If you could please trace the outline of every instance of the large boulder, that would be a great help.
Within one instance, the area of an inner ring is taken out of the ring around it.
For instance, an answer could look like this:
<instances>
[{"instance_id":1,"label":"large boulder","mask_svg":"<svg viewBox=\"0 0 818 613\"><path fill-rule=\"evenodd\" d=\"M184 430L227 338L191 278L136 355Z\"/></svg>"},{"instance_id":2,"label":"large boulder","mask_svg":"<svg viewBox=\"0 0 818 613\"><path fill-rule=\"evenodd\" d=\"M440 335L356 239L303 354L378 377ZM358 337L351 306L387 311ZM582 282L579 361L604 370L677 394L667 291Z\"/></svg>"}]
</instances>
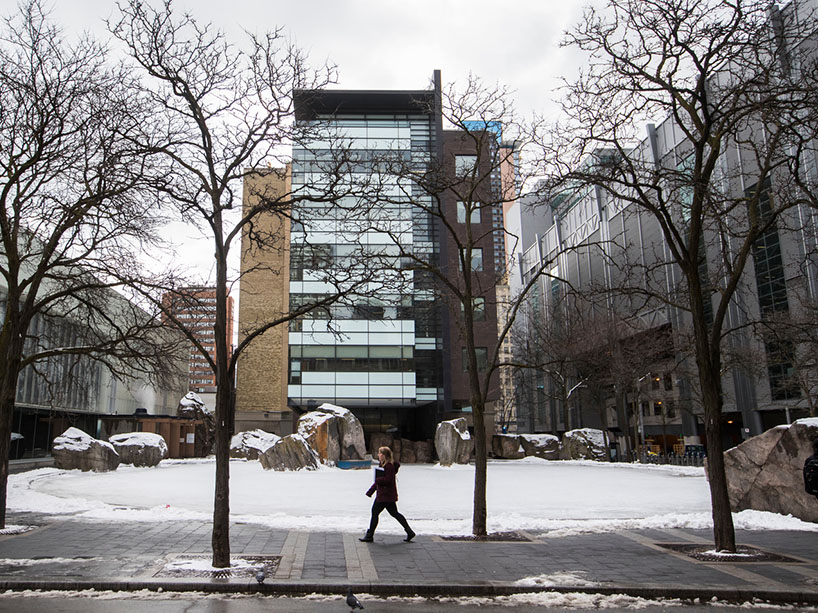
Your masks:
<instances>
[{"instance_id":1,"label":"large boulder","mask_svg":"<svg viewBox=\"0 0 818 613\"><path fill-rule=\"evenodd\" d=\"M526 456L533 456L550 460L556 460L560 459L562 451L560 441L558 437L550 434L521 434L519 437Z\"/></svg>"},{"instance_id":2,"label":"large boulder","mask_svg":"<svg viewBox=\"0 0 818 613\"><path fill-rule=\"evenodd\" d=\"M358 419L347 409L326 403L300 417L297 426L297 433L304 437L318 454L323 462L335 462L341 460L364 460L366 453L366 448L363 429Z\"/></svg>"},{"instance_id":3,"label":"large boulder","mask_svg":"<svg viewBox=\"0 0 818 613\"><path fill-rule=\"evenodd\" d=\"M812 453L812 440L818 437L818 417L795 421L792 425L777 426L725 452L724 458L731 508L735 511L753 509L786 515L790 514L805 521L818 522L818 500L805 492L803 480L803 464Z\"/></svg>"},{"instance_id":4,"label":"large boulder","mask_svg":"<svg viewBox=\"0 0 818 613\"><path fill-rule=\"evenodd\" d=\"M428 463L432 462L433 456L433 444L429 441L416 441L414 445L415 449L416 461L418 463Z\"/></svg>"},{"instance_id":5,"label":"large boulder","mask_svg":"<svg viewBox=\"0 0 818 613\"><path fill-rule=\"evenodd\" d=\"M442 466L449 466L453 464L467 464L470 459L474 444L468 431L465 418L457 418L457 419L440 422L437 426L434 441L436 453Z\"/></svg>"},{"instance_id":6,"label":"large boulder","mask_svg":"<svg viewBox=\"0 0 818 613\"><path fill-rule=\"evenodd\" d=\"M394 438L392 434L380 432L370 434L370 452L372 457L377 459L378 449L384 446L391 448L395 452Z\"/></svg>"},{"instance_id":7,"label":"large boulder","mask_svg":"<svg viewBox=\"0 0 818 613\"><path fill-rule=\"evenodd\" d=\"M318 455L310 446L307 440L299 434L294 434L283 437L259 455L259 460L265 470L273 470L280 471L305 469L314 470L319 467L320 459Z\"/></svg>"},{"instance_id":8,"label":"large boulder","mask_svg":"<svg viewBox=\"0 0 818 613\"><path fill-rule=\"evenodd\" d=\"M525 452L523 447L521 446L520 437L516 435L504 434L494 434L492 437L492 451L494 456L498 458L511 459L519 459L525 457Z\"/></svg>"},{"instance_id":9,"label":"large boulder","mask_svg":"<svg viewBox=\"0 0 818 613\"><path fill-rule=\"evenodd\" d=\"M70 426L64 433L54 439L52 447L52 455L54 459L55 467L63 469L78 469L84 471L91 470L101 472L115 470L122 460L111 443L95 439L83 431Z\"/></svg>"},{"instance_id":10,"label":"large boulder","mask_svg":"<svg viewBox=\"0 0 818 613\"><path fill-rule=\"evenodd\" d=\"M196 425L195 439L197 445L196 454L202 456L212 454L215 441L215 433L216 423L214 411L207 407L201 398L194 392L188 392L180 401L177 410L177 416L187 419L196 420L202 422Z\"/></svg>"},{"instance_id":11,"label":"large boulder","mask_svg":"<svg viewBox=\"0 0 818 613\"><path fill-rule=\"evenodd\" d=\"M605 443L604 435L601 430L589 428L582 428L569 431L564 434L562 443L564 459L583 459L601 461L608 461L608 449Z\"/></svg>"},{"instance_id":12,"label":"large boulder","mask_svg":"<svg viewBox=\"0 0 818 613\"><path fill-rule=\"evenodd\" d=\"M250 431L246 431L238 433L231 438L229 456L233 458L252 460L258 460L260 454L264 452L281 438L277 435L258 429Z\"/></svg>"},{"instance_id":13,"label":"large boulder","mask_svg":"<svg viewBox=\"0 0 818 613\"><path fill-rule=\"evenodd\" d=\"M161 460L168 457L168 447L164 438L159 434L143 432L134 432L114 435L109 437L109 441L119 455L122 463L140 467L152 467L158 465Z\"/></svg>"}]
</instances>

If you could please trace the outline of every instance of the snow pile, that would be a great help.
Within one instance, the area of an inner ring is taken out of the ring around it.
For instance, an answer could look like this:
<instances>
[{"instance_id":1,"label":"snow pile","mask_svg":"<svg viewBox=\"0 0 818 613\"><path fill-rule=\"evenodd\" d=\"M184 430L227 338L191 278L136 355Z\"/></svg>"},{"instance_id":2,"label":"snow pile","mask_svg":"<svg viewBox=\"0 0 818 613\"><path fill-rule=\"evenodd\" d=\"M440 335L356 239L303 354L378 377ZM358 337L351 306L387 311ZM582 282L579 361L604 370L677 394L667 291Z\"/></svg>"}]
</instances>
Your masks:
<instances>
[{"instance_id":1,"label":"snow pile","mask_svg":"<svg viewBox=\"0 0 818 613\"><path fill-rule=\"evenodd\" d=\"M231 451L236 451L244 447L252 448L262 453L277 442L281 438L277 435L260 429L242 432L232 436L230 446Z\"/></svg>"},{"instance_id":2,"label":"snow pile","mask_svg":"<svg viewBox=\"0 0 818 613\"><path fill-rule=\"evenodd\" d=\"M154 446L167 447L165 440L161 435L153 433L141 432L128 433L113 435L109 437L109 441L113 444L125 444L129 446L143 447L150 446Z\"/></svg>"},{"instance_id":3,"label":"snow pile","mask_svg":"<svg viewBox=\"0 0 818 613\"><path fill-rule=\"evenodd\" d=\"M548 575L541 575L529 577L525 577L514 582L514 585L525 587L544 587L567 586L595 586L599 583L586 579L583 575L586 573L573 573L565 572L563 573L556 573Z\"/></svg>"},{"instance_id":4,"label":"snow pile","mask_svg":"<svg viewBox=\"0 0 818 613\"><path fill-rule=\"evenodd\" d=\"M170 562L164 566L164 570L171 571L206 572L210 572L214 573L225 570L225 569L212 566L210 558L192 559L183 559ZM263 564L258 563L239 558L231 558L230 565L230 570L236 570L259 569L263 567Z\"/></svg>"},{"instance_id":5,"label":"snow pile","mask_svg":"<svg viewBox=\"0 0 818 613\"><path fill-rule=\"evenodd\" d=\"M63 434L55 438L52 449L59 451L88 451L94 442L108 447L115 452L113 445L105 441L98 441L80 429L73 427L69 427Z\"/></svg>"}]
</instances>

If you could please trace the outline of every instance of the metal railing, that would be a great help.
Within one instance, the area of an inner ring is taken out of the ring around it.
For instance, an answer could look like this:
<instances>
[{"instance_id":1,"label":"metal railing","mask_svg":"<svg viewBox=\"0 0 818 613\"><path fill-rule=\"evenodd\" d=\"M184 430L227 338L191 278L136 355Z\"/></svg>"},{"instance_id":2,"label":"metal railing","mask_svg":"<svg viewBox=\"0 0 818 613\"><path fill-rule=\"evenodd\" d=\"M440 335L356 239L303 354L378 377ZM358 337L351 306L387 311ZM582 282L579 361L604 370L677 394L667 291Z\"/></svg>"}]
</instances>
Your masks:
<instances>
[{"instance_id":1,"label":"metal railing","mask_svg":"<svg viewBox=\"0 0 818 613\"><path fill-rule=\"evenodd\" d=\"M691 454L681 455L673 453L667 453L669 454L650 452L632 452L629 459L627 461L645 464L670 465L683 466L693 466L700 467L704 466L706 457L702 454ZM625 461L624 454L621 460Z\"/></svg>"}]
</instances>

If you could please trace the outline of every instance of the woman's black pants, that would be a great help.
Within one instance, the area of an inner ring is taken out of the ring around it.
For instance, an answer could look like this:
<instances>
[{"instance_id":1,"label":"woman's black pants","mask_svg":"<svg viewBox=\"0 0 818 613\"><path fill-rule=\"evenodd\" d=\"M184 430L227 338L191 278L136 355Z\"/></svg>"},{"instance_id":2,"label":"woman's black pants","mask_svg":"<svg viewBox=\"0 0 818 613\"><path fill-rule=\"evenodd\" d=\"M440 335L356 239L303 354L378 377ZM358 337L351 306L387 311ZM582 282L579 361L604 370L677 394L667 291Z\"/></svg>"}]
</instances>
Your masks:
<instances>
[{"instance_id":1,"label":"woman's black pants","mask_svg":"<svg viewBox=\"0 0 818 613\"><path fill-rule=\"evenodd\" d=\"M411 534L412 531L405 517L398 511L396 502L382 502L374 501L372 508L370 525L367 534L371 536L374 535L376 529L379 521L379 516L382 511L385 510L401 524L407 534Z\"/></svg>"}]
</instances>

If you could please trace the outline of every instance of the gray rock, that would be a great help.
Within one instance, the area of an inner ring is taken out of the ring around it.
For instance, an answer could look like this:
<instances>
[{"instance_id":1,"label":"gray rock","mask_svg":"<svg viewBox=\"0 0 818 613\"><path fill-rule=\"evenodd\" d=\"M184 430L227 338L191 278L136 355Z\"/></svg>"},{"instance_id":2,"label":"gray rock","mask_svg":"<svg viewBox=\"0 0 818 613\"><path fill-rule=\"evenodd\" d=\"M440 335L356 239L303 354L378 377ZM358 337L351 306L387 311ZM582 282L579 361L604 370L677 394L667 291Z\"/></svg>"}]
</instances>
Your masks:
<instances>
[{"instance_id":1,"label":"gray rock","mask_svg":"<svg viewBox=\"0 0 818 613\"><path fill-rule=\"evenodd\" d=\"M297 426L297 433L303 436L324 462L335 462L339 460L365 460L366 448L363 429L359 421L352 412L345 408L326 403L320 406L314 411L310 411L299 418Z\"/></svg>"},{"instance_id":2,"label":"gray rock","mask_svg":"<svg viewBox=\"0 0 818 613\"><path fill-rule=\"evenodd\" d=\"M525 451L521 446L520 437L516 435L504 434L494 434L492 437L492 451L494 456L498 458L511 459L519 459L525 457Z\"/></svg>"},{"instance_id":3,"label":"gray rock","mask_svg":"<svg viewBox=\"0 0 818 613\"><path fill-rule=\"evenodd\" d=\"M725 452L724 458L731 508L735 511L753 509L786 515L790 514L805 521L818 522L818 500L805 492L803 480L803 464L812 453L811 441L818 436L818 417L795 421L791 426L777 426Z\"/></svg>"},{"instance_id":4,"label":"gray rock","mask_svg":"<svg viewBox=\"0 0 818 613\"><path fill-rule=\"evenodd\" d=\"M278 435L258 429L250 431L246 431L238 433L231 438L230 449L229 454L231 458L254 460L258 460L260 454L262 453L280 439Z\"/></svg>"},{"instance_id":5,"label":"gray rock","mask_svg":"<svg viewBox=\"0 0 818 613\"><path fill-rule=\"evenodd\" d=\"M382 433L372 433L370 436L370 453L373 458L377 458L378 449L383 446L387 446L395 452L393 436L388 433Z\"/></svg>"},{"instance_id":6,"label":"gray rock","mask_svg":"<svg viewBox=\"0 0 818 613\"><path fill-rule=\"evenodd\" d=\"M474 444L467 427L465 418L458 419L441 422L437 425L434 442L439 461L442 466L449 466L455 463L462 464L467 464L470 459Z\"/></svg>"},{"instance_id":7,"label":"gray rock","mask_svg":"<svg viewBox=\"0 0 818 613\"><path fill-rule=\"evenodd\" d=\"M416 463L428 463L432 462L433 456L433 444L428 441L417 441L414 446L415 446Z\"/></svg>"},{"instance_id":8,"label":"gray rock","mask_svg":"<svg viewBox=\"0 0 818 613\"><path fill-rule=\"evenodd\" d=\"M414 445L409 445L403 444L400 458L399 462L406 464L413 463L417 463L417 457L415 452Z\"/></svg>"},{"instance_id":9,"label":"gray rock","mask_svg":"<svg viewBox=\"0 0 818 613\"><path fill-rule=\"evenodd\" d=\"M558 437L548 434L521 434L519 437L526 456L533 456L550 460L556 460L560 459L562 451L560 442Z\"/></svg>"},{"instance_id":10,"label":"gray rock","mask_svg":"<svg viewBox=\"0 0 818 613\"><path fill-rule=\"evenodd\" d=\"M566 459L584 459L600 461L606 461L608 458L608 450L605 444L603 431L590 428L583 428L566 432L563 436L562 446L563 450L562 456Z\"/></svg>"},{"instance_id":11,"label":"gray rock","mask_svg":"<svg viewBox=\"0 0 818 613\"><path fill-rule=\"evenodd\" d=\"M158 465L163 459L168 457L168 447L164 438L158 434L142 432L133 432L114 435L109 437L109 441L119 455L122 463L143 467L152 467Z\"/></svg>"},{"instance_id":12,"label":"gray rock","mask_svg":"<svg viewBox=\"0 0 818 613\"><path fill-rule=\"evenodd\" d=\"M52 447L52 455L54 459L55 466L62 469L78 469L84 471L92 470L98 472L114 471L122 461L111 443L98 440L79 429L70 427L61 435L54 439Z\"/></svg>"},{"instance_id":13,"label":"gray rock","mask_svg":"<svg viewBox=\"0 0 818 613\"><path fill-rule=\"evenodd\" d=\"M318 455L310 446L307 440L299 434L293 434L283 437L259 455L259 460L265 470L271 470L281 471L305 469L310 470L315 470L319 467L320 459Z\"/></svg>"},{"instance_id":14,"label":"gray rock","mask_svg":"<svg viewBox=\"0 0 818 613\"><path fill-rule=\"evenodd\" d=\"M215 431L216 423L214 411L208 408L205 404L195 392L188 392L180 401L177 410L177 416L187 419L198 420L203 423L196 425L195 438L197 445L197 454L204 456L212 454L215 442Z\"/></svg>"}]
</instances>

